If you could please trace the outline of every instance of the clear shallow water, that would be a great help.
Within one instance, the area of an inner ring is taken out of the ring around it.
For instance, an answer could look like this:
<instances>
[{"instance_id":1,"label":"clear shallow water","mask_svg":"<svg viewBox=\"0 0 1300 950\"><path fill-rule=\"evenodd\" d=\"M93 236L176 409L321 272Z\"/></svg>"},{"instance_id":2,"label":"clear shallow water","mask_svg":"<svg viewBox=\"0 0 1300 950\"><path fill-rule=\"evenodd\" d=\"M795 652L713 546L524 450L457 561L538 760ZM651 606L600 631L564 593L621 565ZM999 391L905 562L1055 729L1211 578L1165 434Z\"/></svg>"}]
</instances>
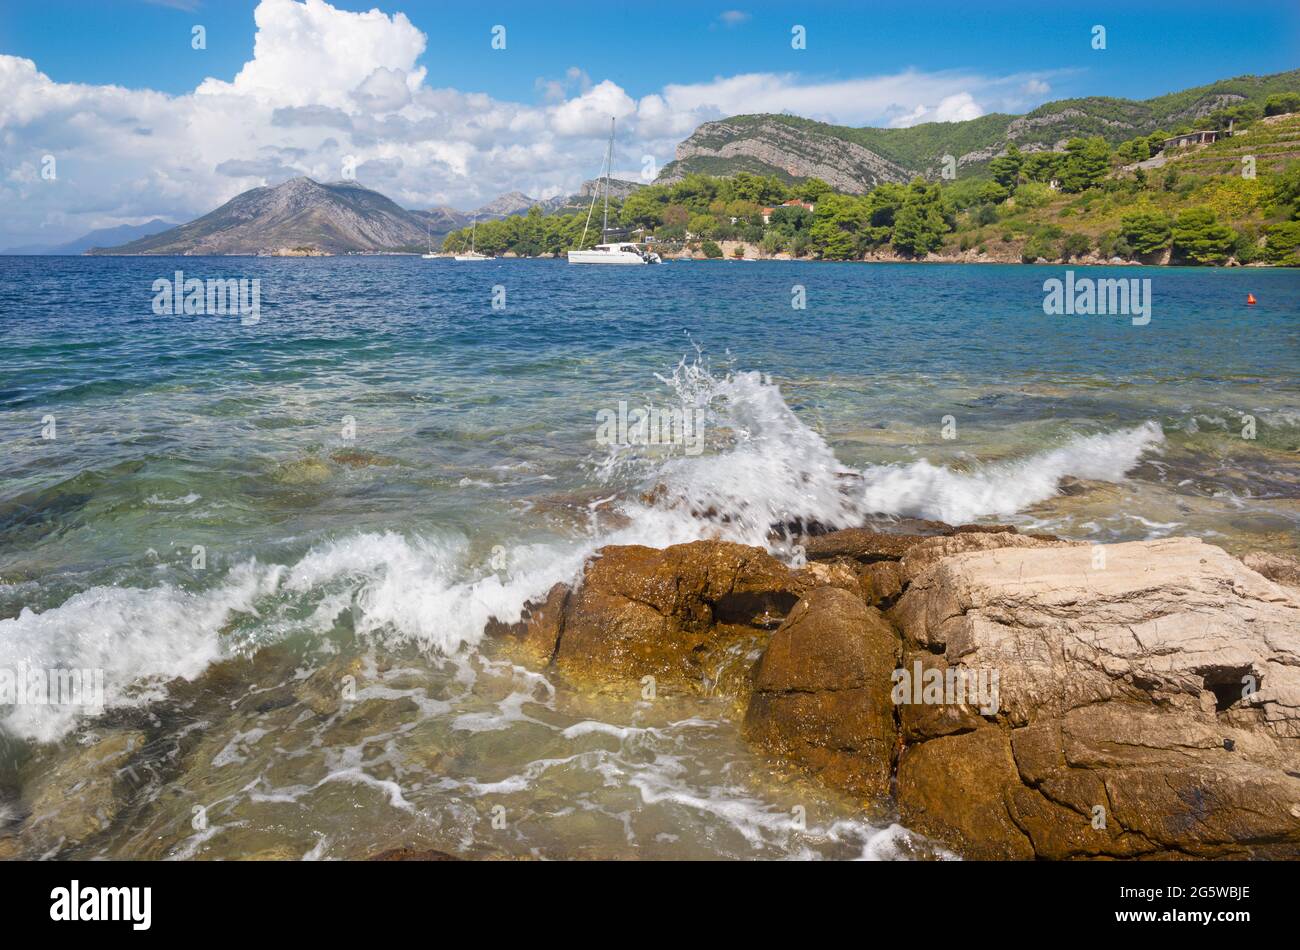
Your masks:
<instances>
[{"instance_id":1,"label":"clear shallow water","mask_svg":"<svg viewBox=\"0 0 1300 950\"><path fill-rule=\"evenodd\" d=\"M143 729L153 765L110 830L67 853L128 856L353 856L412 842L474 855L891 856L932 853L878 816L772 769L746 749L720 700L579 695L512 664L481 631L489 617L513 621L524 601L576 573L587 553L607 542L669 543L716 533L768 544L771 524L796 518L849 525L872 511L959 521L996 520L1107 542L1190 532L1229 548L1296 551L1300 434L1300 275L1282 270L1079 269L1088 276L1151 277L1154 305L1147 327L1120 317L1045 317L1042 282L1063 267L691 263L628 269L578 268L543 260L469 265L405 258L289 259L0 259L0 665L104 667L112 711L89 725L70 707L0 710L0 803L85 729ZM707 451L609 449L596 443L597 413L623 402L704 410ZM154 316L151 283L179 268L189 276L261 278L262 318ZM260 712L255 697L301 683L322 665L365 661L357 706L319 717L294 698ZM193 804L210 808L217 831L191 828ZM805 804L810 832L790 827L795 804ZM790 308L792 285L807 287L807 310ZM1241 439L1242 415L1255 416L1256 439ZM40 438L44 416L56 417L57 438ZM197 681L189 692L162 685L177 676ZM493 806L506 808L506 828L491 827ZM506 288L506 309L490 307L496 285Z\"/></svg>"}]
</instances>

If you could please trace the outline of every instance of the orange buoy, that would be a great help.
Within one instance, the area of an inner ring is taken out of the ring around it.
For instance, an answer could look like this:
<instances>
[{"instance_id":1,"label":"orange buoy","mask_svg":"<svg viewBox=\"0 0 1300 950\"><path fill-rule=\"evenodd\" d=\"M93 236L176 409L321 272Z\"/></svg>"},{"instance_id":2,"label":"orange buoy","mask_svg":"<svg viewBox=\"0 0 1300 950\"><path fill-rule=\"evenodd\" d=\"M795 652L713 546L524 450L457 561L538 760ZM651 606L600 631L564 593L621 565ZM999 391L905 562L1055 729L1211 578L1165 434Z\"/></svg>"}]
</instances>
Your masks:
<instances>
[{"instance_id":1,"label":"orange buoy","mask_svg":"<svg viewBox=\"0 0 1300 950\"><path fill-rule=\"evenodd\" d=\"M1247 305L1256 305L1256 299L1252 293L1248 293L1247 298Z\"/></svg>"}]
</instances>

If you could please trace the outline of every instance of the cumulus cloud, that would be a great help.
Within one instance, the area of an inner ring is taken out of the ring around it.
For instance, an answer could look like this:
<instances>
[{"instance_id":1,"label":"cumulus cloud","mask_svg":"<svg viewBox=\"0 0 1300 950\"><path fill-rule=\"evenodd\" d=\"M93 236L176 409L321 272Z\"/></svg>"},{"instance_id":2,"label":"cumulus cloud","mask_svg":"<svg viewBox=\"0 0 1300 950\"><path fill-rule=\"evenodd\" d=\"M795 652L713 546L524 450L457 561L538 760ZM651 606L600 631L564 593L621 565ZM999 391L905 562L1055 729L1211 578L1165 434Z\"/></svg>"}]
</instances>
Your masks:
<instances>
[{"instance_id":1,"label":"cumulus cloud","mask_svg":"<svg viewBox=\"0 0 1300 950\"><path fill-rule=\"evenodd\" d=\"M915 107L909 112L892 118L889 123L890 127L907 127L926 122L949 122L964 121L980 117L985 112L968 92L961 92L944 97L932 108L922 104Z\"/></svg>"},{"instance_id":2,"label":"cumulus cloud","mask_svg":"<svg viewBox=\"0 0 1300 950\"><path fill-rule=\"evenodd\" d=\"M54 82L30 58L0 56L0 247L67 239L100 227L140 223L157 216L182 221L206 213L244 190L302 174L330 182L355 167L358 178L412 209L447 204L468 209L515 188L541 198L571 192L599 171L611 115L618 119L615 168L641 169L649 155L659 167L672 158L675 146L703 121L749 112L786 112L844 124L900 125L971 118L1025 96L1039 76L986 77L970 73L927 73L911 70L888 76L825 80L793 74L742 74L694 84L671 84L637 99L608 77L597 82L575 65L561 77L537 81L534 102L505 101L479 92L430 86L420 60L427 38L403 13L339 11L324 0L261 0L255 11L256 33L252 58L230 79L206 78L191 94L175 95L112 86ZM56 162L56 177L41 176L46 155Z\"/></svg>"}]
</instances>

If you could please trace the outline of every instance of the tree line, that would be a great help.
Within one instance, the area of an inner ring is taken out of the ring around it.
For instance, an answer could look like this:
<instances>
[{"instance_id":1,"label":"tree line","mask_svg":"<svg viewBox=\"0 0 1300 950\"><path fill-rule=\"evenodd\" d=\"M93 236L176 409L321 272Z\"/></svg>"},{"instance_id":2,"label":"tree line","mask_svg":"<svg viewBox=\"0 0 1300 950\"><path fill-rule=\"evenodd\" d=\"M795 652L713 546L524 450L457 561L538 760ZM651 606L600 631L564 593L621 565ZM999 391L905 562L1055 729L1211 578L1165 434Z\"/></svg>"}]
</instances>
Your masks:
<instances>
[{"instance_id":1,"label":"tree line","mask_svg":"<svg viewBox=\"0 0 1300 950\"><path fill-rule=\"evenodd\" d=\"M1117 176L1117 169L1147 160L1169 134L1161 130L1114 146L1099 136L1069 140L1062 151L1022 152L1013 144L987 164L987 177L880 184L861 195L843 194L817 178L796 182L744 172L726 178L693 173L677 182L647 186L610 205L611 222L623 229L652 235L664 247L698 247L708 256L721 256L720 241L744 242L766 253L849 261L886 248L903 257L922 258L947 246L984 251L991 240L1021 241L1022 260L1068 260L1095 251L1105 258L1143 259L1170 250L1175 259L1194 264L1218 264L1230 259L1296 265L1300 231L1300 164L1293 163L1270 183L1225 184L1270 221L1261 229L1233 226L1224 218L1241 217L1241 202L1223 201L1224 208L1192 203L1192 195L1203 193L1210 178L1182 175L1174 167L1157 176L1143 170ZM586 212L546 215L536 206L525 215L478 223L474 243L484 254L559 255L573 248L601 243L599 209L582 241ZM448 234L443 249L456 252L470 245L469 228ZM1108 221L1123 213L1099 235L1081 227L1091 219ZM1070 217L1079 220L1080 230L1069 229ZM794 199L814 206L784 205ZM1213 122L1228 121L1216 112Z\"/></svg>"}]
</instances>

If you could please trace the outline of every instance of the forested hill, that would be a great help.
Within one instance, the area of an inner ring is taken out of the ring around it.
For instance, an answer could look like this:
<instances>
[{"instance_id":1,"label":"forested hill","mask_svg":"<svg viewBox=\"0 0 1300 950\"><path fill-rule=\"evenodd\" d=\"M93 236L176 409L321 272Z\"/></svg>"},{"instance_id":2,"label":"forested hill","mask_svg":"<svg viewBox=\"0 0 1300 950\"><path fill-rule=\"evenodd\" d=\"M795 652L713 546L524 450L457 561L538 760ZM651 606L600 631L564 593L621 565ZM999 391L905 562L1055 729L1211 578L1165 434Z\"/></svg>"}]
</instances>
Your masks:
<instances>
[{"instance_id":1,"label":"forested hill","mask_svg":"<svg viewBox=\"0 0 1300 950\"><path fill-rule=\"evenodd\" d=\"M936 179L945 155L954 156L963 177L989 177L988 162L1012 144L1027 152L1062 148L1071 138L1099 136L1114 144L1160 131L1171 135L1202 128L1225 128L1229 122L1261 117L1272 101L1277 112L1292 111L1286 104L1290 96L1300 96L1299 69L1267 76L1241 76L1141 101L1106 97L1070 99L1047 103L1024 115L989 114L969 121L923 124L907 128L887 129L838 126L789 115L762 114L738 116L704 124L678 146L675 160L664 167L658 181L675 182L694 172L723 177L740 171L777 176L790 183L816 177L845 193L863 193L881 182L905 182L917 175Z\"/></svg>"}]
</instances>

